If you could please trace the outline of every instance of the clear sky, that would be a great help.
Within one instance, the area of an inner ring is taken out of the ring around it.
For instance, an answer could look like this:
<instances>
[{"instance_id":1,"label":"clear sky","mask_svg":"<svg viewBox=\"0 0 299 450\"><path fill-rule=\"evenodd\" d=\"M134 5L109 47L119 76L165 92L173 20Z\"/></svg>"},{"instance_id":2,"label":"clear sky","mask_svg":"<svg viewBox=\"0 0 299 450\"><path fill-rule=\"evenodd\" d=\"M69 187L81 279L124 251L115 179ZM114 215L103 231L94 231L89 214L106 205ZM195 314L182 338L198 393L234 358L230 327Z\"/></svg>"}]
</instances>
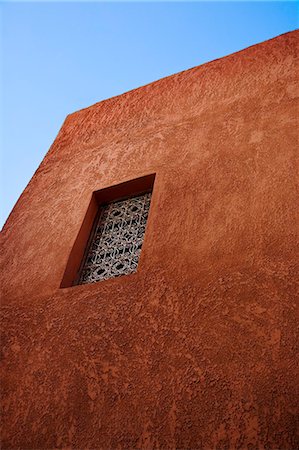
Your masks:
<instances>
[{"instance_id":1,"label":"clear sky","mask_svg":"<svg viewBox=\"0 0 299 450\"><path fill-rule=\"evenodd\" d=\"M7 2L1 2L1 36L0 61L1 113L0 120L1 142L1 226L55 138L67 114L169 75L199 65L292 30L298 27L298 2L236 2L104 2Z\"/></svg>"}]
</instances>

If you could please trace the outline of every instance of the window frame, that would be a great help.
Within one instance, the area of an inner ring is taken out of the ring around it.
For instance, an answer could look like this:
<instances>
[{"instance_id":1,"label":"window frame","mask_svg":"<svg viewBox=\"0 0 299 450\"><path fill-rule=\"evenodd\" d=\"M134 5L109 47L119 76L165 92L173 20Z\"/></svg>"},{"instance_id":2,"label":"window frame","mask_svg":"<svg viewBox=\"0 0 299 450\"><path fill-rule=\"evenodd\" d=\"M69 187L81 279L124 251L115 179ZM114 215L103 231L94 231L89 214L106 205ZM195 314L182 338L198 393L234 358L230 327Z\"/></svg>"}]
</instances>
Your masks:
<instances>
[{"instance_id":1,"label":"window frame","mask_svg":"<svg viewBox=\"0 0 299 450\"><path fill-rule=\"evenodd\" d=\"M97 219L101 211L101 207L105 204L127 199L133 197L151 192L153 194L154 185L156 174L152 173L147 175L104 188L93 192L87 209L81 224L81 226L70 252L66 266L60 286L60 288L65 288L75 286L85 286L98 283L91 283L77 284L80 277L82 268L94 234L94 228L97 223ZM112 277L105 280L98 280L103 282L120 277Z\"/></svg>"}]
</instances>

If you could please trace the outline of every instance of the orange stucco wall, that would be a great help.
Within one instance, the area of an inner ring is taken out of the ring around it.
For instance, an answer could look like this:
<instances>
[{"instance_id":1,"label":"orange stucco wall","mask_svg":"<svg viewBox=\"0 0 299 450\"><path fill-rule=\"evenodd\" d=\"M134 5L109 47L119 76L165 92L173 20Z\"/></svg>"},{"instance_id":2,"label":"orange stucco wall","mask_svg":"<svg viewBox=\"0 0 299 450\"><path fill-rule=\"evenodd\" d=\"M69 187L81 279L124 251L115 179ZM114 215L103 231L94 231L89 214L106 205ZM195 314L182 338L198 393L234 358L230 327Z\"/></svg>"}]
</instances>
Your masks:
<instances>
[{"instance_id":1,"label":"orange stucco wall","mask_svg":"<svg viewBox=\"0 0 299 450\"><path fill-rule=\"evenodd\" d=\"M69 115L45 158L13 210L2 232L2 362L3 448L38 449L59 448L88 449L138 448L215 449L254 448L298 449L295 430L296 400L296 266L298 255L298 203L296 154L298 150L298 96L296 52L299 32L292 32L232 55L175 75ZM89 285L60 289L67 262L92 196L92 192L152 173L156 176L147 230L137 273Z\"/></svg>"}]
</instances>

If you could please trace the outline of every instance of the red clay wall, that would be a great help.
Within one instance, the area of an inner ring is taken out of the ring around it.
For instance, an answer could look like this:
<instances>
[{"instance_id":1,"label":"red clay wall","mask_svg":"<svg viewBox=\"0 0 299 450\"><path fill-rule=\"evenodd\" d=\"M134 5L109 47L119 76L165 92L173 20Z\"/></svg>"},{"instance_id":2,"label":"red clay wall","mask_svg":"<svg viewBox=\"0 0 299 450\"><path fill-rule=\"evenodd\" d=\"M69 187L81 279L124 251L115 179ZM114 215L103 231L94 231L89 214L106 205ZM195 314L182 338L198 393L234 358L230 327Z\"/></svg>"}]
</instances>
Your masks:
<instances>
[{"instance_id":1,"label":"red clay wall","mask_svg":"<svg viewBox=\"0 0 299 450\"><path fill-rule=\"evenodd\" d=\"M295 329L297 214L298 202L296 153L298 149L296 63L297 32L292 32L238 53L170 77L115 98L110 99L68 116L56 140L12 212L2 232L3 259L2 342L3 448L40 449L57 448L92 449L133 448L222 449L247 448L298 449L295 428L296 398L296 352ZM93 284L59 289L67 261L94 191L154 172L156 177L147 230L137 273Z\"/></svg>"}]
</instances>

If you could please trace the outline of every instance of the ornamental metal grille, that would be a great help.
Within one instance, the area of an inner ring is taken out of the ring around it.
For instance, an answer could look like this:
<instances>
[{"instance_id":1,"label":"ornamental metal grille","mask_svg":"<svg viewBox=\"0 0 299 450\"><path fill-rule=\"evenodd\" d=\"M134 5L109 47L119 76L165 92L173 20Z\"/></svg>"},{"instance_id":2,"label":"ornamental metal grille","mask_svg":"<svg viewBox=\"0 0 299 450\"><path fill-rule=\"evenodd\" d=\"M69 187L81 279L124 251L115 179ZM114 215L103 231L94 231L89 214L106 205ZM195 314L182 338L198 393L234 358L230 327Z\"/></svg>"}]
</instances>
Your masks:
<instances>
[{"instance_id":1,"label":"ornamental metal grille","mask_svg":"<svg viewBox=\"0 0 299 450\"><path fill-rule=\"evenodd\" d=\"M149 211L151 197L151 193L146 193L135 197L110 203L101 207L100 214L94 229L94 233L91 239L86 257L81 272L78 284L91 283L126 274L132 273L136 271L144 237L146 224Z\"/></svg>"}]
</instances>

